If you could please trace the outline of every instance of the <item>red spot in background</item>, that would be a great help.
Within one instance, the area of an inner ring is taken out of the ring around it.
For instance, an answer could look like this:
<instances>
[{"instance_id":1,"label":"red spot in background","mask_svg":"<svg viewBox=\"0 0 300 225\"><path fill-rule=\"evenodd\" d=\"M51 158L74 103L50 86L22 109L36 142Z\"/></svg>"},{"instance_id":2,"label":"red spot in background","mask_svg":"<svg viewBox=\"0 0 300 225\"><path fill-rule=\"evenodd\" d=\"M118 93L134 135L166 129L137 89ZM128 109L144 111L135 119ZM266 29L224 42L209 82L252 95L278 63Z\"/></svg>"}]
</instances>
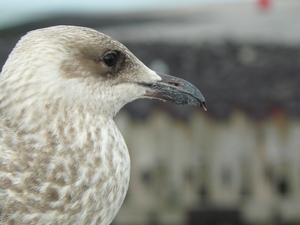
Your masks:
<instances>
[{"instance_id":1,"label":"red spot in background","mask_svg":"<svg viewBox=\"0 0 300 225\"><path fill-rule=\"evenodd\" d=\"M270 8L271 4L271 0L258 0L258 5L260 9L264 10L268 10Z\"/></svg>"}]
</instances>

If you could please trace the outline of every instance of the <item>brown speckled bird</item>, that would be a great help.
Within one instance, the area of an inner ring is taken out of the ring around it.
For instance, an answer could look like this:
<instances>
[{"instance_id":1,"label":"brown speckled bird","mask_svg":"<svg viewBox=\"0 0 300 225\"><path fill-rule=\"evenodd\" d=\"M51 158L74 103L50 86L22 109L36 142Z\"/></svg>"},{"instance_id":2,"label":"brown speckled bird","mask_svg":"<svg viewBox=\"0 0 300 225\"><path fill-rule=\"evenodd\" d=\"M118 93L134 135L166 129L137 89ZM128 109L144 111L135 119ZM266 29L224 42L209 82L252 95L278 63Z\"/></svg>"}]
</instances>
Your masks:
<instances>
[{"instance_id":1,"label":"brown speckled bird","mask_svg":"<svg viewBox=\"0 0 300 225\"><path fill-rule=\"evenodd\" d=\"M0 224L61 224L65 225L86 224L109 225L121 206L127 191L130 172L130 158L125 142L113 120L117 112L127 103L139 98L156 98L173 102L181 105L186 104L206 107L204 98L198 89L184 80L152 71L141 62L122 44L99 32L88 28L69 26L56 26L30 32L19 41L3 67L0 78Z\"/></svg>"}]
</instances>

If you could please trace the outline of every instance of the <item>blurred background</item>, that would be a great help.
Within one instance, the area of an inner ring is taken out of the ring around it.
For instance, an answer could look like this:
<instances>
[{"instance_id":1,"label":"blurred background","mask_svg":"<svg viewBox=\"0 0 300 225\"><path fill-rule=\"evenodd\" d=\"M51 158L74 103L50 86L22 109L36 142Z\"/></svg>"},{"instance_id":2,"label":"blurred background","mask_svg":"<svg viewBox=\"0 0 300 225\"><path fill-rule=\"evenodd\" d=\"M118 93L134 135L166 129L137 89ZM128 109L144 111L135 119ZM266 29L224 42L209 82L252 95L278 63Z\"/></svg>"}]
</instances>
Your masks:
<instances>
[{"instance_id":1,"label":"blurred background","mask_svg":"<svg viewBox=\"0 0 300 225\"><path fill-rule=\"evenodd\" d=\"M184 78L197 86L206 97L208 108L207 113L199 108L178 106L154 100L139 100L129 104L117 115L116 121L127 143L132 158L132 171L130 187L124 203L113 225L228 225L232 224L275 225L300 225L300 20L300 0L193 0L111 1L93 0L47 1L29 0L25 1L9 0L0 0L0 67L20 37L30 30L53 25L66 24L91 27L109 35L123 43L148 66L157 71Z\"/></svg>"}]
</instances>

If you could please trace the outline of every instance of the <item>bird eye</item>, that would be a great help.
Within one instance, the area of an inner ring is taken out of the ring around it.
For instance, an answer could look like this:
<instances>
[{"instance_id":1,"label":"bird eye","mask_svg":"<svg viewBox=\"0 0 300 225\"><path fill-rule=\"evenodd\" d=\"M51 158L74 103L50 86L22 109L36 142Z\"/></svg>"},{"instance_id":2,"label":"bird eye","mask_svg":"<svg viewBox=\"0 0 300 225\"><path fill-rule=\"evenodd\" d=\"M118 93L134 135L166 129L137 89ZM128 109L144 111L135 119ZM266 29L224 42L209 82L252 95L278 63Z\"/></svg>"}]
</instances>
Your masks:
<instances>
[{"instance_id":1,"label":"bird eye","mask_svg":"<svg viewBox=\"0 0 300 225\"><path fill-rule=\"evenodd\" d=\"M116 55L111 53L108 54L103 57L103 59L104 63L108 66L111 67L115 65L116 61Z\"/></svg>"}]
</instances>

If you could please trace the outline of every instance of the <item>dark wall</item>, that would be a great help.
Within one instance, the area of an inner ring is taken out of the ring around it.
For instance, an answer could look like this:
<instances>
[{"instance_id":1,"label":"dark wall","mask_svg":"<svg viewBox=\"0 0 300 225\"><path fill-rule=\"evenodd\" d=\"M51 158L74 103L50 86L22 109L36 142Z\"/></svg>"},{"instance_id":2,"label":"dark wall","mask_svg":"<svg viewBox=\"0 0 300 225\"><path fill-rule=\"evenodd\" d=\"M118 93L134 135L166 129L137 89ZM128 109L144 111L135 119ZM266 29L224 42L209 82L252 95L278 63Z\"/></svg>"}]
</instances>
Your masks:
<instances>
[{"instance_id":1,"label":"dark wall","mask_svg":"<svg viewBox=\"0 0 300 225\"><path fill-rule=\"evenodd\" d=\"M299 86L300 80L300 47L295 47L252 44L240 44L227 42L220 45L216 45L207 43L196 46L187 45L157 44L127 44L130 50L144 62L149 65L154 60L158 58L162 60L169 66L171 74L189 80L201 90L207 101L209 113L218 118L227 118L233 108L239 108L247 112L258 119L266 117L272 109L278 107L284 109L288 115L298 117L300 113L300 90Z\"/></svg>"}]
</instances>

